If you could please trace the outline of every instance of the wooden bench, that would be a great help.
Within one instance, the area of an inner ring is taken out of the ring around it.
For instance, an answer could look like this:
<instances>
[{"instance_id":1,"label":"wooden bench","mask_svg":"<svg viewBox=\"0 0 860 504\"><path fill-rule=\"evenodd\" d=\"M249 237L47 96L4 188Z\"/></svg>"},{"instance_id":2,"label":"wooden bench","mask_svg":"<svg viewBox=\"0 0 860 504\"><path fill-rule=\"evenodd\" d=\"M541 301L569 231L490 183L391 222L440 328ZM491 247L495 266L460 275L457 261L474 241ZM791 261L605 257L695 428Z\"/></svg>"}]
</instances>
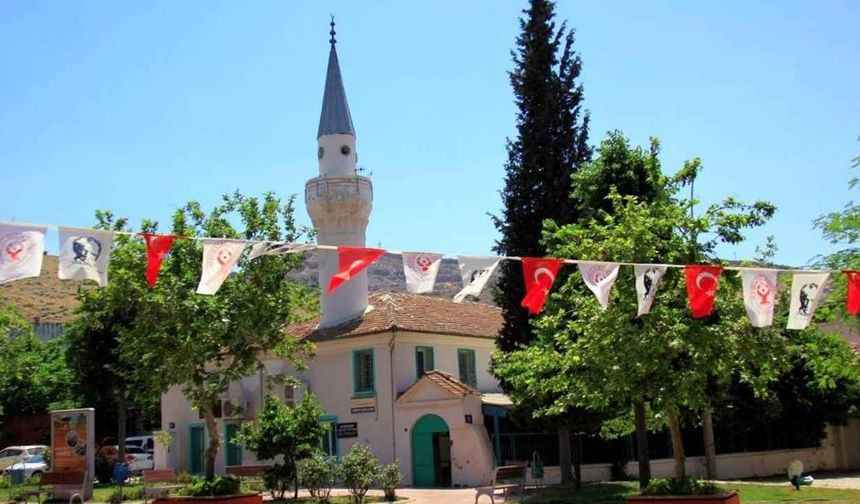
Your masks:
<instances>
[{"instance_id":1,"label":"wooden bench","mask_svg":"<svg viewBox=\"0 0 860 504\"><path fill-rule=\"evenodd\" d=\"M258 464L255 465L226 466L225 470L227 474L236 476L241 478L246 477L261 477L267 468L268 469L273 466L266 464Z\"/></svg>"},{"instance_id":2,"label":"wooden bench","mask_svg":"<svg viewBox=\"0 0 860 504\"><path fill-rule=\"evenodd\" d=\"M186 485L176 484L176 476L173 468L166 469L142 470L143 480L143 495L145 499L155 496L161 496L170 490L182 488Z\"/></svg>"},{"instance_id":3,"label":"wooden bench","mask_svg":"<svg viewBox=\"0 0 860 504\"><path fill-rule=\"evenodd\" d=\"M494 499L498 490L502 490L502 495L506 501L510 491L515 490L522 494L524 488L527 466L523 464L510 465L500 466L495 469L492 484L489 486L477 487L476 492L475 503L477 504L478 500L481 495L486 495L490 497L492 504L496 503ZM513 484L514 479L519 481Z\"/></svg>"},{"instance_id":4,"label":"wooden bench","mask_svg":"<svg viewBox=\"0 0 860 504\"><path fill-rule=\"evenodd\" d=\"M72 504L76 501L83 504L86 493L87 479L87 472L73 472L48 472L43 474L36 490L28 490L22 494L22 499L28 503L30 496L36 496L37 502L42 503L42 495L49 496L53 499L64 498L67 494L69 497L68 504Z\"/></svg>"}]
</instances>

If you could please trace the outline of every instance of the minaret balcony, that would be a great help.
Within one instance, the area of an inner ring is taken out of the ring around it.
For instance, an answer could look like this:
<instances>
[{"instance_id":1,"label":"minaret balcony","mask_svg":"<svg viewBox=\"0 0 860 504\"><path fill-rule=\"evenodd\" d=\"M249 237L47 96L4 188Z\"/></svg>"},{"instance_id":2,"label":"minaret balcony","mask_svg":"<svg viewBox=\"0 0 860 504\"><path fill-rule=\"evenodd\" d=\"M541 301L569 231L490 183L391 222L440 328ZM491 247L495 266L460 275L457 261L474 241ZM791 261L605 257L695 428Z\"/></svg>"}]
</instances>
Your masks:
<instances>
[{"instance_id":1,"label":"minaret balcony","mask_svg":"<svg viewBox=\"0 0 860 504\"><path fill-rule=\"evenodd\" d=\"M372 208L373 192L371 180L367 177L356 175L347 176L326 176L316 177L307 181L305 188L305 201L308 212L312 219L314 226L319 229L327 225L359 225L362 232L366 226Z\"/></svg>"}]
</instances>

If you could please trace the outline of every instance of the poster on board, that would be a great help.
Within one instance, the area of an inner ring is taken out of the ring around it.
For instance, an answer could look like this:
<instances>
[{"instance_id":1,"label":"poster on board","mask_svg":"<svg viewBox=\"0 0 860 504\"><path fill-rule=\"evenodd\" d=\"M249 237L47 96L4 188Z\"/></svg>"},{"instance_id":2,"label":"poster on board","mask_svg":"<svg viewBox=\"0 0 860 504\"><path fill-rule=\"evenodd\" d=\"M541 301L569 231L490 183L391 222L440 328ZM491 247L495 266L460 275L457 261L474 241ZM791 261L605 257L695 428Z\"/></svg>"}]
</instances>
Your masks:
<instances>
[{"instance_id":1,"label":"poster on board","mask_svg":"<svg viewBox=\"0 0 860 504\"><path fill-rule=\"evenodd\" d=\"M92 487L91 483L94 473L95 460L94 421L94 409L90 408L82 409L51 411L51 472L87 472L86 499L91 497Z\"/></svg>"}]
</instances>

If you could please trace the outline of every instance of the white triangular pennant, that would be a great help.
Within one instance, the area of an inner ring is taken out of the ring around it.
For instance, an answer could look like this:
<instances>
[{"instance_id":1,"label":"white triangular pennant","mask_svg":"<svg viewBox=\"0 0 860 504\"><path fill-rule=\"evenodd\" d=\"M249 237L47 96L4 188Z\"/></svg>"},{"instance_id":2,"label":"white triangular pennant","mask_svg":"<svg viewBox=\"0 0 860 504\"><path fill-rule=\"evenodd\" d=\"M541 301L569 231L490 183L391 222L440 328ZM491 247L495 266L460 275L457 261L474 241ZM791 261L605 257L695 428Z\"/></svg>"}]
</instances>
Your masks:
<instances>
[{"instance_id":1,"label":"white triangular pennant","mask_svg":"<svg viewBox=\"0 0 860 504\"><path fill-rule=\"evenodd\" d=\"M824 288L830 274L826 273L794 273L792 283L787 328L797 330L805 329L811 322L818 305L824 294Z\"/></svg>"},{"instance_id":2,"label":"white triangular pennant","mask_svg":"<svg viewBox=\"0 0 860 504\"><path fill-rule=\"evenodd\" d=\"M197 294L213 295L217 292L239 259L244 248L244 243L229 240L209 239L203 239L203 259L201 277L197 290Z\"/></svg>"},{"instance_id":3,"label":"white triangular pennant","mask_svg":"<svg viewBox=\"0 0 860 504\"><path fill-rule=\"evenodd\" d=\"M249 261L262 256L273 256L303 252L315 249L315 245L308 244L285 242L270 242L266 241L257 243L252 246L248 257Z\"/></svg>"},{"instance_id":4,"label":"white triangular pennant","mask_svg":"<svg viewBox=\"0 0 860 504\"><path fill-rule=\"evenodd\" d=\"M742 271L743 297L747 314L753 327L766 327L772 325L777 289L777 271L753 269Z\"/></svg>"},{"instance_id":5,"label":"white triangular pennant","mask_svg":"<svg viewBox=\"0 0 860 504\"><path fill-rule=\"evenodd\" d=\"M108 269L114 232L106 230L58 227L60 247L58 262L58 278L64 280L83 280L87 279L95 281L102 287L106 286L108 281Z\"/></svg>"},{"instance_id":6,"label":"white triangular pennant","mask_svg":"<svg viewBox=\"0 0 860 504\"><path fill-rule=\"evenodd\" d=\"M21 225L10 223L0 223L0 283L3 283L30 277L36 277L40 275L45 246L45 227Z\"/></svg>"},{"instance_id":7,"label":"white triangular pennant","mask_svg":"<svg viewBox=\"0 0 860 504\"><path fill-rule=\"evenodd\" d=\"M442 256L441 254L418 252L403 252L402 256L407 292L414 293L423 293L432 292L440 265Z\"/></svg>"},{"instance_id":8,"label":"white triangular pennant","mask_svg":"<svg viewBox=\"0 0 860 504\"><path fill-rule=\"evenodd\" d=\"M482 257L458 256L458 264L462 280L463 288L454 296L453 301L457 303L461 302L469 295L478 297L501 260L497 257Z\"/></svg>"},{"instance_id":9,"label":"white triangular pennant","mask_svg":"<svg viewBox=\"0 0 860 504\"><path fill-rule=\"evenodd\" d=\"M590 290L594 293L603 309L607 309L611 289L618 275L619 267L618 263L595 262L579 261L578 267L583 279Z\"/></svg>"},{"instance_id":10,"label":"white triangular pennant","mask_svg":"<svg viewBox=\"0 0 860 504\"><path fill-rule=\"evenodd\" d=\"M660 283L667 270L667 265L651 264L634 264L635 280L635 285L637 294L638 308L638 316L649 313L654 300Z\"/></svg>"}]
</instances>

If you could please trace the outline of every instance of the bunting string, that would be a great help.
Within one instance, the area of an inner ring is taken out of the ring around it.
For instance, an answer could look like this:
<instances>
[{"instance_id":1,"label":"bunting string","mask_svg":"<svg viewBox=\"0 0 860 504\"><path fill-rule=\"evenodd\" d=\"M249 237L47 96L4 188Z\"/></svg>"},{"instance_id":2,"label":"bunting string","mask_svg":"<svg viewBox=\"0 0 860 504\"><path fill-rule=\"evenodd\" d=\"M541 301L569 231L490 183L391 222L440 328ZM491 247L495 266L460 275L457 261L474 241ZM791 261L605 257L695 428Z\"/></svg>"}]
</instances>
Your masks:
<instances>
[{"instance_id":1,"label":"bunting string","mask_svg":"<svg viewBox=\"0 0 860 504\"><path fill-rule=\"evenodd\" d=\"M177 240L202 241L201 276L196 293L203 295L215 295L246 249L250 245L249 259L317 250L336 251L338 270L324 287L328 294L358 275L387 252L401 255L407 291L413 293L432 293L442 258L456 255L429 252L418 252L221 237L180 236L47 225L0 222L0 284L40 275L47 229L57 230L60 238L58 278L73 280L93 280L101 287L106 286L110 253L115 234L144 239L147 249L147 266L144 275L150 287L154 289L162 261ZM712 313L722 271L740 271L745 309L753 327L766 327L772 325L777 293L777 276L780 272L793 274L788 329L802 329L807 327L825 292L824 286L833 273L843 273L848 281L846 312L852 315L860 314L860 272L849 270L830 270L697 264L690 265L592 261L566 258L506 256L478 257L456 254L464 288L454 296L454 302L462 302L466 297L479 295L501 260L521 261L526 293L521 305L534 315L542 310L560 268L564 265L576 265L584 282L604 310L608 307L612 288L622 266L634 268L639 316L646 316L655 300L660 282L668 269L684 269L690 311L695 319L706 317Z\"/></svg>"}]
</instances>

